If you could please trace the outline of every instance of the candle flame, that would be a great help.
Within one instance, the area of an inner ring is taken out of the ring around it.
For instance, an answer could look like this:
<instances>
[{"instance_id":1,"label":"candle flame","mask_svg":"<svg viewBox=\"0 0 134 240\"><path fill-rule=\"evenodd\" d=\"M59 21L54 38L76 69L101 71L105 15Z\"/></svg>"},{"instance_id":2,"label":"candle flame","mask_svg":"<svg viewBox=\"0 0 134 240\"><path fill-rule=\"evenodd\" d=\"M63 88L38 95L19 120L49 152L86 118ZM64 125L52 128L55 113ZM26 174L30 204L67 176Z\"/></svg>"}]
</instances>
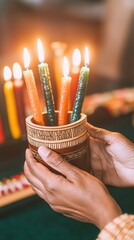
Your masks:
<instances>
[{"instance_id":1,"label":"candle flame","mask_svg":"<svg viewBox=\"0 0 134 240\"><path fill-rule=\"evenodd\" d=\"M28 69L30 65L30 55L27 48L24 48L24 65L25 69Z\"/></svg>"},{"instance_id":2,"label":"candle flame","mask_svg":"<svg viewBox=\"0 0 134 240\"><path fill-rule=\"evenodd\" d=\"M69 63L67 57L64 57L63 60L63 76L66 77L69 75Z\"/></svg>"},{"instance_id":3,"label":"candle flame","mask_svg":"<svg viewBox=\"0 0 134 240\"><path fill-rule=\"evenodd\" d=\"M20 67L19 63L14 63L13 68L13 73L14 79L21 79L22 78L22 74L21 65Z\"/></svg>"},{"instance_id":4,"label":"candle flame","mask_svg":"<svg viewBox=\"0 0 134 240\"><path fill-rule=\"evenodd\" d=\"M6 81L11 79L12 76L11 69L7 66L4 67L4 73L3 71L4 75L4 78Z\"/></svg>"},{"instance_id":5,"label":"candle flame","mask_svg":"<svg viewBox=\"0 0 134 240\"><path fill-rule=\"evenodd\" d=\"M87 65L88 67L89 63L89 51L87 47L85 47L85 67Z\"/></svg>"},{"instance_id":6,"label":"candle flame","mask_svg":"<svg viewBox=\"0 0 134 240\"><path fill-rule=\"evenodd\" d=\"M76 67L80 65L81 61L81 55L79 49L76 48L73 53L72 61L74 66L76 66Z\"/></svg>"},{"instance_id":7,"label":"candle flame","mask_svg":"<svg viewBox=\"0 0 134 240\"><path fill-rule=\"evenodd\" d=\"M37 42L38 52L38 56L40 63L44 62L44 52L42 43L40 39L38 39Z\"/></svg>"}]
</instances>

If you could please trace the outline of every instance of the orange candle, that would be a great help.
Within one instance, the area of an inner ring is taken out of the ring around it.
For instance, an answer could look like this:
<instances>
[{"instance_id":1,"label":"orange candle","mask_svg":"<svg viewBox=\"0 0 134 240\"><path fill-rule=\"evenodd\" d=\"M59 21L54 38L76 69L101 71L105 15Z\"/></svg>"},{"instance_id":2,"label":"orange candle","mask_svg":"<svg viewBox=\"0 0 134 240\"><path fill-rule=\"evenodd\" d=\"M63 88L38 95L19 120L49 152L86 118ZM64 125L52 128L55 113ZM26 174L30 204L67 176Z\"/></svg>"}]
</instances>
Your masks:
<instances>
[{"instance_id":1,"label":"orange candle","mask_svg":"<svg viewBox=\"0 0 134 240\"><path fill-rule=\"evenodd\" d=\"M2 122L1 115L0 118L0 144L4 143L5 141L5 135Z\"/></svg>"},{"instance_id":2,"label":"orange candle","mask_svg":"<svg viewBox=\"0 0 134 240\"><path fill-rule=\"evenodd\" d=\"M64 57L63 62L63 74L64 76L62 77L62 81L60 97L59 109L58 124L59 126L67 124L68 107L70 94L70 87L71 77L69 75L69 65L68 61L66 57Z\"/></svg>"},{"instance_id":3,"label":"orange candle","mask_svg":"<svg viewBox=\"0 0 134 240\"><path fill-rule=\"evenodd\" d=\"M12 137L15 139L19 139L21 136L20 126L19 125L17 113L16 104L14 92L13 83L11 80L11 76L12 76L10 68L6 66L4 69L4 77L5 81L4 86L4 93L5 97L6 105L7 112L9 125L11 132Z\"/></svg>"},{"instance_id":4,"label":"orange candle","mask_svg":"<svg viewBox=\"0 0 134 240\"><path fill-rule=\"evenodd\" d=\"M76 96L78 85L80 71L81 55L79 49L75 49L73 53L72 60L72 65L73 63L71 73L72 80L71 81L70 95L71 109L73 108L74 104L74 103Z\"/></svg>"},{"instance_id":5,"label":"orange candle","mask_svg":"<svg viewBox=\"0 0 134 240\"><path fill-rule=\"evenodd\" d=\"M32 70L28 69L30 64L30 56L28 51L25 47L24 50L24 65L26 70L23 72L27 89L27 91L31 107L33 115L34 122L39 125L44 125L43 117L41 107L37 90L34 77Z\"/></svg>"},{"instance_id":6,"label":"orange candle","mask_svg":"<svg viewBox=\"0 0 134 240\"><path fill-rule=\"evenodd\" d=\"M18 63L14 63L13 68L13 75L15 80L14 81L14 89L16 101L17 110L19 123L20 125L22 135L24 135L26 133L25 118L26 117L25 112L24 97L23 93L24 95L24 83L22 79L22 71L20 65Z\"/></svg>"}]
</instances>

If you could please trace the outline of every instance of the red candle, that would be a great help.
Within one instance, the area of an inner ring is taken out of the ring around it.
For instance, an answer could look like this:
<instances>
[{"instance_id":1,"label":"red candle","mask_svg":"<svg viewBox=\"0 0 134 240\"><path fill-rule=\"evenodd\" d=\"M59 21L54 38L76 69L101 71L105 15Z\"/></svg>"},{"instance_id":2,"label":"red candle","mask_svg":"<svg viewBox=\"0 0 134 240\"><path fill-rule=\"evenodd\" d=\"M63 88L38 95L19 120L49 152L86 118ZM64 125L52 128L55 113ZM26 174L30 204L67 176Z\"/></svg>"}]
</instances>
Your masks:
<instances>
[{"instance_id":1,"label":"red candle","mask_svg":"<svg viewBox=\"0 0 134 240\"><path fill-rule=\"evenodd\" d=\"M67 75L69 75L69 65L68 61L66 57L64 57L63 62L63 74L64 76L62 77L62 81L60 97L59 110L58 124L59 126L67 124L68 107L70 94L70 85L71 77Z\"/></svg>"},{"instance_id":2,"label":"red candle","mask_svg":"<svg viewBox=\"0 0 134 240\"><path fill-rule=\"evenodd\" d=\"M4 143L5 141L5 135L2 122L1 115L0 118L0 144Z\"/></svg>"},{"instance_id":3,"label":"red candle","mask_svg":"<svg viewBox=\"0 0 134 240\"><path fill-rule=\"evenodd\" d=\"M21 130L22 135L24 135L26 132L25 119L26 115L25 112L24 95L23 96L24 92L24 83L22 79L22 71L20 65L18 63L14 63L13 68L13 75L15 80L14 81L14 88L16 103L18 118L19 123Z\"/></svg>"},{"instance_id":4,"label":"red candle","mask_svg":"<svg viewBox=\"0 0 134 240\"><path fill-rule=\"evenodd\" d=\"M35 82L34 76L32 70L28 69L28 68L30 64L30 56L28 51L25 47L24 52L24 63L26 70L23 72L26 84L27 90L28 95L32 111L33 115L33 118L35 123L40 125L44 125L44 122L41 107L39 98Z\"/></svg>"},{"instance_id":5,"label":"red candle","mask_svg":"<svg viewBox=\"0 0 134 240\"><path fill-rule=\"evenodd\" d=\"M78 86L79 76L80 71L81 55L79 49L75 49L73 53L72 62L73 64L71 74L72 79L71 82L70 95L71 109L73 108L75 99L76 98L76 94Z\"/></svg>"}]
</instances>

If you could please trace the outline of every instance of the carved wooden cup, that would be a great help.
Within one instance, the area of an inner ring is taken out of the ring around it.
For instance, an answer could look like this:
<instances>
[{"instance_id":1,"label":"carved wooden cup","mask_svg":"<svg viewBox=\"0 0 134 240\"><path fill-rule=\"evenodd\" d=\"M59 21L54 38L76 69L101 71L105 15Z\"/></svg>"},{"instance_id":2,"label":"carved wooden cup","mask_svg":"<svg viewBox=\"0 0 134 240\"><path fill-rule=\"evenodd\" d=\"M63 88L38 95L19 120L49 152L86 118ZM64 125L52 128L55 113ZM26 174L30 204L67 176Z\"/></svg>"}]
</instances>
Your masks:
<instances>
[{"instance_id":1,"label":"carved wooden cup","mask_svg":"<svg viewBox=\"0 0 134 240\"><path fill-rule=\"evenodd\" d=\"M70 123L71 116L72 112L70 110L68 113L68 123L67 125L59 126L48 126L48 122L47 113L43 113L45 121L45 126L42 126L38 125L33 122L33 116L30 116L26 118L27 135L29 146L31 150L33 155L37 161L42 162L42 161L37 151L39 147L43 145L48 147L60 154L60 155L72 164L86 171L90 171L89 150L89 143L87 137L87 130L86 126L87 118L85 114L81 114L81 118L77 121L73 123ZM56 116L58 116L58 112L56 112Z\"/></svg>"}]
</instances>

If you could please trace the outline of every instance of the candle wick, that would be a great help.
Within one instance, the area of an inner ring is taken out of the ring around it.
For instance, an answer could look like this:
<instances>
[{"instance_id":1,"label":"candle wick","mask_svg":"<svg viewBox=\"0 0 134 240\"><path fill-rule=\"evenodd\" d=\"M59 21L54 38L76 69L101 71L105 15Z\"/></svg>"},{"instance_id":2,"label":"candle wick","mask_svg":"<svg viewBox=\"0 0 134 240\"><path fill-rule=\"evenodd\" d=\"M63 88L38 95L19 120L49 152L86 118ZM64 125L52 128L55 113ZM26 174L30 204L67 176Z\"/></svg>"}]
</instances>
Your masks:
<instances>
[{"instance_id":1,"label":"candle wick","mask_svg":"<svg viewBox=\"0 0 134 240\"><path fill-rule=\"evenodd\" d=\"M85 63L85 67L88 67L88 63Z\"/></svg>"}]
</instances>

